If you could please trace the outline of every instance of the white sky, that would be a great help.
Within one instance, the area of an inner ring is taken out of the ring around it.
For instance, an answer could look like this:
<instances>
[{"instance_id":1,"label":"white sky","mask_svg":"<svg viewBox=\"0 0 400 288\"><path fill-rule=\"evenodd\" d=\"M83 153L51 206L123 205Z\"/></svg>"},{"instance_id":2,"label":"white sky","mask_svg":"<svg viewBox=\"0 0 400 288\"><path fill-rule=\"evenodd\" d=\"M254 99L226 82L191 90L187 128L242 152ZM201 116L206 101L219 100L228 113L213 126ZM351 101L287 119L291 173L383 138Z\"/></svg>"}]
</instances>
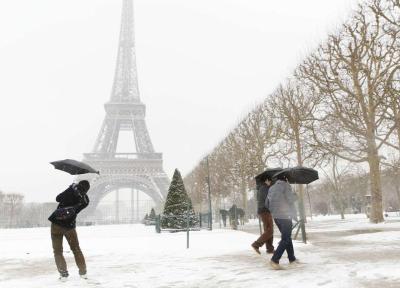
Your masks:
<instances>
[{"instance_id":1,"label":"white sky","mask_svg":"<svg viewBox=\"0 0 400 288\"><path fill-rule=\"evenodd\" d=\"M175 167L184 175L234 127L242 116L269 94L292 70L310 50L325 39L326 35L346 19L357 0L274 0L135 0L135 20L137 63L141 99L147 109L146 121L155 150L163 153L165 170L170 178ZM57 194L73 181L73 177L52 167L48 162L67 158L82 159L82 153L91 152L105 114L103 104L110 99L118 42L122 0L0 0L0 191L24 193L27 201L52 201Z\"/></svg>"}]
</instances>

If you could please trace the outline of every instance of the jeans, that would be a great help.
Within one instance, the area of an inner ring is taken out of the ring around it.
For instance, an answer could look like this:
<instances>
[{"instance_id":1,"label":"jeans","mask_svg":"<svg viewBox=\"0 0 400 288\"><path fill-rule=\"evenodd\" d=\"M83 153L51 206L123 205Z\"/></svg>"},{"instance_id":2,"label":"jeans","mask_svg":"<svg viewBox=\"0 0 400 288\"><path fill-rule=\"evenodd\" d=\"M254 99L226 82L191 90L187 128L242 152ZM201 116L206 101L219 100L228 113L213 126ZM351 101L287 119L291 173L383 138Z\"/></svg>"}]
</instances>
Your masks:
<instances>
[{"instance_id":1,"label":"jeans","mask_svg":"<svg viewBox=\"0 0 400 288\"><path fill-rule=\"evenodd\" d=\"M271 260L276 263L279 263L279 261L283 254L286 249L289 261L290 262L294 261L297 259L294 255L294 251L291 237L292 229L292 219L279 219L275 218L274 220L278 228L281 233L281 241L280 241L278 246L275 251Z\"/></svg>"},{"instance_id":2,"label":"jeans","mask_svg":"<svg viewBox=\"0 0 400 288\"><path fill-rule=\"evenodd\" d=\"M55 260L57 268L60 274L68 274L67 266L65 259L63 255L63 237L65 236L70 248L74 255L75 261L78 267L80 276L86 274L86 265L84 257L79 245L78 237L75 229L68 229L52 223L51 226L51 236L54 255Z\"/></svg>"}]
</instances>

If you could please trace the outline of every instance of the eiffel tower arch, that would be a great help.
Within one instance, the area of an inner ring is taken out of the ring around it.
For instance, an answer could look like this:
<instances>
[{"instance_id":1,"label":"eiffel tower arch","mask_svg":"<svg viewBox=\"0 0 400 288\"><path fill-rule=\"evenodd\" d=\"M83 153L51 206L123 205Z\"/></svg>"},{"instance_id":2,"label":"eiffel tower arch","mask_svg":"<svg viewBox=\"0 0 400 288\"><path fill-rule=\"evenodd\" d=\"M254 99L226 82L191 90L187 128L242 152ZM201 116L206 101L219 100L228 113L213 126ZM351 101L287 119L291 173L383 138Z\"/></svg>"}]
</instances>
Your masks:
<instances>
[{"instance_id":1,"label":"eiffel tower arch","mask_svg":"<svg viewBox=\"0 0 400 288\"><path fill-rule=\"evenodd\" d=\"M84 161L100 171L99 175L90 180L91 184L90 195L91 202L88 208L83 211L83 217L87 220L93 218L97 206L104 197L111 192L126 188L138 190L146 194L158 205L165 199L169 183L169 179L163 169L162 154L155 152L148 132L145 120L146 107L140 99L137 76L134 34L133 4L132 0L123 0L122 11L122 17L118 53L113 85L110 100L104 106L106 114L92 152L84 154ZM130 132L134 142L133 152L122 153L117 150L118 142L121 132Z\"/></svg>"}]
</instances>

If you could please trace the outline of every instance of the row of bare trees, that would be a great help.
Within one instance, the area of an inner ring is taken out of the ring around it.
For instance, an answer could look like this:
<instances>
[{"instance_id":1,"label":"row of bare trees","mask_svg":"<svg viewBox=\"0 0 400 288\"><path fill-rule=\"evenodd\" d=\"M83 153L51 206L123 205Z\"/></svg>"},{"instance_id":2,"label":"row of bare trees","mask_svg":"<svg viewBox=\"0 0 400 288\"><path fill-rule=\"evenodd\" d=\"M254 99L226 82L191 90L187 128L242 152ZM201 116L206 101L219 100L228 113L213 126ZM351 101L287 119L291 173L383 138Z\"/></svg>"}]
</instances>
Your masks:
<instances>
[{"instance_id":1,"label":"row of bare trees","mask_svg":"<svg viewBox=\"0 0 400 288\"><path fill-rule=\"evenodd\" d=\"M56 206L56 203L24 203L24 195L17 193L5 193L0 190L0 228L9 228L32 227L45 226L49 225L49 221L47 219Z\"/></svg>"},{"instance_id":2,"label":"row of bare trees","mask_svg":"<svg viewBox=\"0 0 400 288\"><path fill-rule=\"evenodd\" d=\"M24 197L22 194L14 193L9 193L7 194L1 191L0 192L0 226L5 227L14 227L16 224L18 215L19 215L23 206L23 201Z\"/></svg>"},{"instance_id":3,"label":"row of bare trees","mask_svg":"<svg viewBox=\"0 0 400 288\"><path fill-rule=\"evenodd\" d=\"M368 187L371 197L370 221L376 223L383 221L382 192L382 171L394 171L393 177L399 178L400 138L400 0L369 0L359 6L349 21L342 26L339 32L329 35L326 42L321 45L296 68L292 76L243 119L233 131L207 156L209 160L209 170L203 159L185 178L185 183L195 204L201 205L206 197L207 186L206 177L209 172L213 198L216 206L221 207L220 202L228 197L239 203L246 209L249 197L248 192L254 188L253 176L269 167L297 165L315 167L325 175L334 191L339 203L343 203L346 191L342 181L349 173L345 168L350 166L354 169L366 169L368 176ZM303 187L298 187L300 199L303 199ZM338 206L343 218L344 207Z\"/></svg>"}]
</instances>

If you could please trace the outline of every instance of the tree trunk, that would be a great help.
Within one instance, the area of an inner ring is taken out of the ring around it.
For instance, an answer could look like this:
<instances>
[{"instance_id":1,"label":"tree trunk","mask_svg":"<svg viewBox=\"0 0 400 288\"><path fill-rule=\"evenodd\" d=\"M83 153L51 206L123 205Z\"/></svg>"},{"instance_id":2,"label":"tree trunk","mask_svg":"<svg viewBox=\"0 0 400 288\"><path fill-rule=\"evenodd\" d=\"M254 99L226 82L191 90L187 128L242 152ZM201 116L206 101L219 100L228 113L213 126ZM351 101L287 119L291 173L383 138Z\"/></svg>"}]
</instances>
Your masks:
<instances>
[{"instance_id":1,"label":"tree trunk","mask_svg":"<svg viewBox=\"0 0 400 288\"><path fill-rule=\"evenodd\" d=\"M398 183L396 182L395 186L394 184L396 195L398 200L399 210L400 208L400 191Z\"/></svg>"},{"instance_id":2,"label":"tree trunk","mask_svg":"<svg viewBox=\"0 0 400 288\"><path fill-rule=\"evenodd\" d=\"M341 185L341 183L338 183L337 166L337 159L335 155L333 156L332 169L334 185L334 191L337 195L338 199L339 208L342 220L345 219L344 214L344 204L343 193Z\"/></svg>"},{"instance_id":3,"label":"tree trunk","mask_svg":"<svg viewBox=\"0 0 400 288\"><path fill-rule=\"evenodd\" d=\"M394 92L393 92L391 104L393 111L394 119L396 128L399 151L400 153L400 110L399 112L396 96ZM394 75L395 74L391 75L394 76ZM396 68L399 69L400 69L400 68ZM392 80L393 82L393 77Z\"/></svg>"},{"instance_id":4,"label":"tree trunk","mask_svg":"<svg viewBox=\"0 0 400 288\"><path fill-rule=\"evenodd\" d=\"M296 151L298 167L303 165L302 159L302 155L301 151L302 149L301 142L299 134L299 127L295 127L298 129L294 129L295 133L296 145ZM306 214L305 216L304 197L304 189L303 185L299 185L299 211L301 219L303 219L305 224L306 222L307 224Z\"/></svg>"},{"instance_id":5,"label":"tree trunk","mask_svg":"<svg viewBox=\"0 0 400 288\"><path fill-rule=\"evenodd\" d=\"M11 203L9 219L9 228L12 228L13 226L14 211L14 207Z\"/></svg>"},{"instance_id":6,"label":"tree trunk","mask_svg":"<svg viewBox=\"0 0 400 288\"><path fill-rule=\"evenodd\" d=\"M221 216L219 211L221 208L221 198L220 194L217 194L216 204L217 206L218 207L214 208L214 212L216 219L219 224L221 223Z\"/></svg>"},{"instance_id":7,"label":"tree trunk","mask_svg":"<svg viewBox=\"0 0 400 288\"><path fill-rule=\"evenodd\" d=\"M343 193L339 192L340 194L339 199L340 197L340 209L341 219L343 220L345 219L344 214L344 203L343 198L341 194Z\"/></svg>"},{"instance_id":8,"label":"tree trunk","mask_svg":"<svg viewBox=\"0 0 400 288\"><path fill-rule=\"evenodd\" d=\"M371 205L370 222L375 223L383 222L384 220L383 216L382 197L381 179L380 170L380 160L378 154L378 150L376 149L376 145L375 140L370 140L368 144L369 144L368 158L368 162L370 169L371 196Z\"/></svg>"},{"instance_id":9,"label":"tree trunk","mask_svg":"<svg viewBox=\"0 0 400 288\"><path fill-rule=\"evenodd\" d=\"M245 215L244 217L245 221L247 221L248 211L247 212L248 205L247 192L246 185L244 180L242 180L241 190L242 198L242 202L243 210L245 211Z\"/></svg>"}]
</instances>

